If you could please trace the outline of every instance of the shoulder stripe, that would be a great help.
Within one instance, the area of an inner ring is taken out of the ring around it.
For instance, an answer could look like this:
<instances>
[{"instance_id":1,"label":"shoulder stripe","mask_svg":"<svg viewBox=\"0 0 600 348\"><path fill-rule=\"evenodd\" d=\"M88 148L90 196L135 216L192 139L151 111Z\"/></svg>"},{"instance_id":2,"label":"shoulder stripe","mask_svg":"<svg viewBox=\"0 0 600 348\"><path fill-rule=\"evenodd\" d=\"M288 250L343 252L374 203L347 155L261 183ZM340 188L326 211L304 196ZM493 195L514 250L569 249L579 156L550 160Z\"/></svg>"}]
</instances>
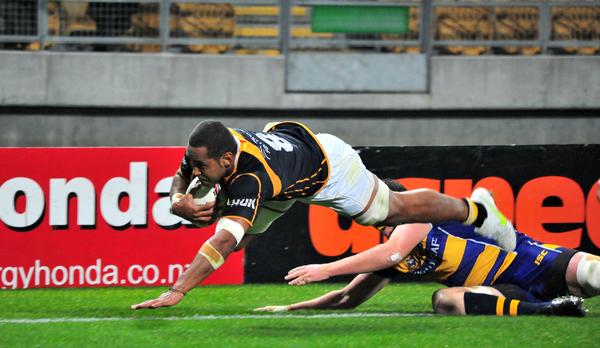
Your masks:
<instances>
[{"instance_id":1,"label":"shoulder stripe","mask_svg":"<svg viewBox=\"0 0 600 348\"><path fill-rule=\"evenodd\" d=\"M277 174L273 171L257 146L253 144L248 141L240 134L233 129L229 129L232 134L240 141L240 151L245 152L249 154L255 158L262 164L266 171L268 176L271 181L273 188L273 197L277 196L281 191L282 183L281 185L281 180ZM237 166L234 170L234 172L237 171Z\"/></svg>"}]
</instances>

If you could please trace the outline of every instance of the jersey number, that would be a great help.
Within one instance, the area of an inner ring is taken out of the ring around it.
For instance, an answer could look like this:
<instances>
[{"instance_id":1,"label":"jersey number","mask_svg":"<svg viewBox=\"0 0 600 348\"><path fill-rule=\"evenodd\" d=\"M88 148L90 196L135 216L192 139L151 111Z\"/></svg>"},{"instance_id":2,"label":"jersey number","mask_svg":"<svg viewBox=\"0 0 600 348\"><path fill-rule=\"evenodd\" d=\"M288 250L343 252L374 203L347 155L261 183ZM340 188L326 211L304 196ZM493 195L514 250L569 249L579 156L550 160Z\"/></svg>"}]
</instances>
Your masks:
<instances>
[{"instance_id":1,"label":"jersey number","mask_svg":"<svg viewBox=\"0 0 600 348\"><path fill-rule=\"evenodd\" d=\"M277 151L283 150L286 152L293 152L293 147L291 143L284 139L275 135L266 133L257 133L257 136L272 148Z\"/></svg>"}]
</instances>

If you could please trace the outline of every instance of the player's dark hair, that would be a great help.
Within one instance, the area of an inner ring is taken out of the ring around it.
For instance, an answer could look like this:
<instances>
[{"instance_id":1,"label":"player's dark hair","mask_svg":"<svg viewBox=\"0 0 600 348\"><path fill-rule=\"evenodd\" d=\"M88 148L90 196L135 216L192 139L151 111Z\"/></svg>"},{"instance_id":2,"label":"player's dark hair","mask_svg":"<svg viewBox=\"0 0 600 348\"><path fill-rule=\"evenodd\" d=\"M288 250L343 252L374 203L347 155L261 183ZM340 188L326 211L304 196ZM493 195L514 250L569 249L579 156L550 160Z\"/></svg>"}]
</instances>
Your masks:
<instances>
[{"instance_id":1,"label":"player's dark hair","mask_svg":"<svg viewBox=\"0 0 600 348\"><path fill-rule=\"evenodd\" d=\"M236 153L237 145L233 136L225 126L220 122L211 120L207 120L201 122L194 128L189 137L188 141L188 145L192 147L206 147L209 158L217 158L228 152Z\"/></svg>"},{"instance_id":2,"label":"player's dark hair","mask_svg":"<svg viewBox=\"0 0 600 348\"><path fill-rule=\"evenodd\" d=\"M389 178L386 178L382 180L388 187L391 191L400 192L407 191L406 187L397 181Z\"/></svg>"}]
</instances>

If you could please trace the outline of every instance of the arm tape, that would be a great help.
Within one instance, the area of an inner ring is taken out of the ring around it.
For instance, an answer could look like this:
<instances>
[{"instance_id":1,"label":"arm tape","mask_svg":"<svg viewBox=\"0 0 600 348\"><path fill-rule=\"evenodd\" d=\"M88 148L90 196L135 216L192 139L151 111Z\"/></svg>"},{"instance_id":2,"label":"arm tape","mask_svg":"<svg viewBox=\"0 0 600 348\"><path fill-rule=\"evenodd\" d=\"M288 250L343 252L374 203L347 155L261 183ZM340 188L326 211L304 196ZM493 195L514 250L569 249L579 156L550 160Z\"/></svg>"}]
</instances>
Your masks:
<instances>
[{"instance_id":1,"label":"arm tape","mask_svg":"<svg viewBox=\"0 0 600 348\"><path fill-rule=\"evenodd\" d=\"M224 262L224 259L218 250L217 250L211 245L207 242L205 242L202 246L199 251L199 253L207 259L211 265L215 270L219 268Z\"/></svg>"},{"instance_id":2,"label":"arm tape","mask_svg":"<svg viewBox=\"0 0 600 348\"><path fill-rule=\"evenodd\" d=\"M225 230L232 234L235 238L237 242L236 245L240 243L245 233L244 229L241 224L231 219L227 218L220 218L217 223L215 230L216 233L220 230Z\"/></svg>"},{"instance_id":3,"label":"arm tape","mask_svg":"<svg viewBox=\"0 0 600 348\"><path fill-rule=\"evenodd\" d=\"M184 194L182 193L176 193L171 196L171 204L179 202L184 196Z\"/></svg>"}]
</instances>

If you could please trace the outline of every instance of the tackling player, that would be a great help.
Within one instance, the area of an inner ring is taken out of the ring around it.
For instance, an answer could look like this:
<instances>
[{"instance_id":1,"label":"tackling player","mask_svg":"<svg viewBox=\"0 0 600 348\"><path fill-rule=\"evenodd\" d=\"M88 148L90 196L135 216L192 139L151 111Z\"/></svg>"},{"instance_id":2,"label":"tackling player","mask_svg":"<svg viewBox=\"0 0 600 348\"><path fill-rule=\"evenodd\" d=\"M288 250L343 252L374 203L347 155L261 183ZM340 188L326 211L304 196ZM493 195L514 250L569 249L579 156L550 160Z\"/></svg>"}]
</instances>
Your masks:
<instances>
[{"instance_id":1,"label":"tackling player","mask_svg":"<svg viewBox=\"0 0 600 348\"><path fill-rule=\"evenodd\" d=\"M512 231L512 226L489 200L481 199L458 199L425 189L403 192L391 192L387 186L365 167L355 150L337 137L327 134L315 134L303 124L292 122L273 123L266 126L263 132L227 128L217 121L205 121L198 124L189 136L187 149L171 186L172 212L194 223L212 221L214 204L202 206L196 205L191 194L185 195L186 189L194 177L198 177L205 186L220 184L228 196L227 204L220 213L214 235L202 246L190 266L170 289L158 298L131 306L135 309L177 305L184 295L221 266L231 252L244 246L253 237L263 232L296 201L328 206L364 225L385 225L392 226L408 222L458 221L474 226L476 232L492 238L509 251L515 247L515 236L500 231Z\"/></svg>"},{"instance_id":2,"label":"tackling player","mask_svg":"<svg viewBox=\"0 0 600 348\"><path fill-rule=\"evenodd\" d=\"M501 315L546 314L582 316L586 313L581 307L581 300L574 296L552 300L556 297L568 294L586 297L600 295L600 257L553 245L543 244L515 231L517 242L514 252L502 250L491 241L475 233L472 227L456 223L436 224L409 224L396 227L388 241L364 252L327 264L301 266L291 270L286 278L293 285L301 285L326 279L336 275L361 273L343 289L334 291L315 299L286 306L267 306L256 310L279 311L306 309L342 309L353 308L367 300L384 287L394 275L411 274L424 281L435 281L450 287L434 292L432 303L435 312L447 314L492 314ZM482 189L477 189L472 197L490 194ZM389 181L391 189L398 189L396 182ZM393 228L385 228L388 232Z\"/></svg>"}]
</instances>

